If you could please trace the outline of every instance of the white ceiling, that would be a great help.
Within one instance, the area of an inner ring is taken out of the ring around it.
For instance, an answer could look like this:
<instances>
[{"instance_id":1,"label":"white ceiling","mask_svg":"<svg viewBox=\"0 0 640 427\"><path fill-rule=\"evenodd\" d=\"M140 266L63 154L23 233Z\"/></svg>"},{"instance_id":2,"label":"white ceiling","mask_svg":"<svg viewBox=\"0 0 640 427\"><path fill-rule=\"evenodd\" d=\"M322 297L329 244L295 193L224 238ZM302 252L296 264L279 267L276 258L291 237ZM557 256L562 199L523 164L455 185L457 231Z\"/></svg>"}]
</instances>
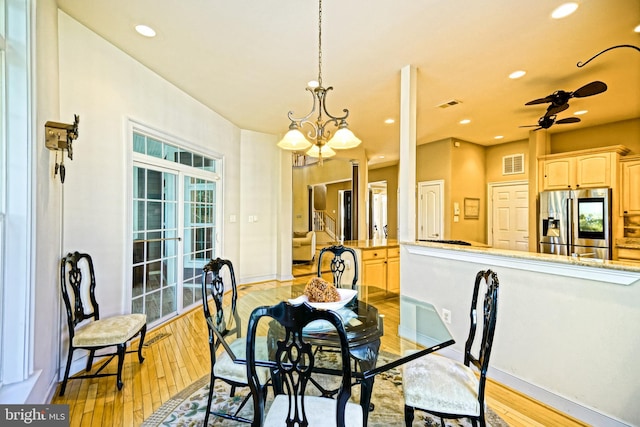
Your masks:
<instances>
[{"instance_id":1,"label":"white ceiling","mask_svg":"<svg viewBox=\"0 0 640 427\"><path fill-rule=\"evenodd\" d=\"M625 44L640 46L640 34L632 32L640 22L640 0L580 0L581 6L572 16L559 20L551 19L550 13L562 0L323 0L323 85L335 87L327 96L327 107L332 114L341 115L343 107L350 109L349 126L362 141L370 164L385 164L398 160L400 70L409 63L417 68L418 112L417 138L419 144L450 137L485 145L526 139L531 129L518 126L536 124L549 104L525 106L526 102L549 95L557 90L573 91L592 81L601 80L609 86L606 92L589 97L571 99L569 109L557 115L557 120L571 116L575 110L589 109L578 124L554 124L548 132L561 132L640 116L640 51L630 48L611 49L581 69L576 64L611 46ZM284 134L288 126L287 112L292 109L295 116L304 116L311 110L311 96L305 89L307 82L318 77L318 0L231 0L58 0L59 8L241 128L274 134ZM133 30L141 22L157 30L156 38L143 38ZM509 80L508 74L522 68L528 73L520 80ZM454 98L462 104L441 110L437 105ZM395 125L384 124L385 118L396 118ZM469 118L472 123L460 126L459 120ZM495 135L505 136L496 142Z\"/></svg>"}]
</instances>

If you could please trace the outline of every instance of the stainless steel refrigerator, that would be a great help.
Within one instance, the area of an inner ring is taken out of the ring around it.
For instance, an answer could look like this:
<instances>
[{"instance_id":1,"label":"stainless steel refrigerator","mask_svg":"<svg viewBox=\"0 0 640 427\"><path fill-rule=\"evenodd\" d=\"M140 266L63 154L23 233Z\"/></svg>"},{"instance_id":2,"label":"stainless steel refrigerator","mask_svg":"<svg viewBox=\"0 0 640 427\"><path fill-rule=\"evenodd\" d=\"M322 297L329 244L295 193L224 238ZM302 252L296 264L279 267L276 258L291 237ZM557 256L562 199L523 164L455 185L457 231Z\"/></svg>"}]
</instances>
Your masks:
<instances>
[{"instance_id":1,"label":"stainless steel refrigerator","mask_svg":"<svg viewBox=\"0 0 640 427\"><path fill-rule=\"evenodd\" d=\"M611 259L612 254L611 241L611 190L607 188L595 189L544 191L540 193L538 218L539 224L539 236L538 240L539 252L544 253L601 259Z\"/></svg>"}]
</instances>

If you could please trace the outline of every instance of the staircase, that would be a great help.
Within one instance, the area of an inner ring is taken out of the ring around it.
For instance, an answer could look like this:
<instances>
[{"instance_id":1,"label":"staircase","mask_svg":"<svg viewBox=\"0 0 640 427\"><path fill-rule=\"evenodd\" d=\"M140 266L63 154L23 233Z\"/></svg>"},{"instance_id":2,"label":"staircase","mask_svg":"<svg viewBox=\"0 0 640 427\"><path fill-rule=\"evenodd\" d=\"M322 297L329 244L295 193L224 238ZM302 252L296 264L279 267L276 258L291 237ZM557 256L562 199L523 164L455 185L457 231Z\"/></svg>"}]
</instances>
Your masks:
<instances>
[{"instance_id":1,"label":"staircase","mask_svg":"<svg viewBox=\"0 0 640 427\"><path fill-rule=\"evenodd\" d=\"M324 211L314 211L313 228L316 233L316 242L319 243L333 242L337 241L336 224L336 220L331 216Z\"/></svg>"}]
</instances>

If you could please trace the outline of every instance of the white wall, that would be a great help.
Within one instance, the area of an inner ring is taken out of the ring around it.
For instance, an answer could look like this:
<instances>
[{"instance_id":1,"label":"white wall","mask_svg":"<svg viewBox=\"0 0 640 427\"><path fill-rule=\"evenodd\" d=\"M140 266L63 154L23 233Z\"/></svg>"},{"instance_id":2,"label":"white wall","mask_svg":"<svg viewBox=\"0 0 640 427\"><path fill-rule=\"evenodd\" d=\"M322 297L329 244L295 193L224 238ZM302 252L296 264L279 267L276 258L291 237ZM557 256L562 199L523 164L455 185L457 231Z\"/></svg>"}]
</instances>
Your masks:
<instances>
[{"instance_id":1,"label":"white wall","mask_svg":"<svg viewBox=\"0 0 640 427\"><path fill-rule=\"evenodd\" d=\"M639 426L640 378L637 357L640 352L640 335L637 327L640 323L640 279L628 286L581 278L562 276L524 270L515 267L517 259L484 254L475 258L479 261L454 259L457 253L450 250L444 258L408 252L409 245L401 245L401 294L405 296L432 303L440 312L444 307L452 312L451 330L456 341L453 348L459 356L463 353L469 326L469 310L474 279L477 272L489 268L497 272L500 284L497 325L490 365L490 376L593 425L614 425L616 420Z\"/></svg>"},{"instance_id":2,"label":"white wall","mask_svg":"<svg viewBox=\"0 0 640 427\"><path fill-rule=\"evenodd\" d=\"M282 213L282 208L276 201L280 192L280 150L275 148L277 142L272 135L266 135L250 131L241 131L242 142L240 168L242 175L238 196L242 198L241 210L238 219L240 226L240 240L242 244L242 249L239 271L241 275L240 282L249 283L275 279L278 268L277 246L273 245L279 237L279 217Z\"/></svg>"},{"instance_id":3,"label":"white wall","mask_svg":"<svg viewBox=\"0 0 640 427\"><path fill-rule=\"evenodd\" d=\"M275 136L242 131L237 127L160 77L64 13L59 11L60 117L71 120L74 114L80 115L79 138L74 144L74 161L64 160L67 170L63 201L63 252L78 250L90 253L94 259L98 282L97 293L103 316L130 311L127 292L131 255L128 250L131 233L128 228L129 202L128 176L131 172L131 151L128 124L130 119L149 127L179 138L204 153L219 153L224 156L223 177L224 204L223 255L234 262L239 283L255 277L276 278L277 245L274 215L280 210L280 161ZM257 227L248 228L244 221L249 213L258 217ZM229 223L231 213L237 215L237 223Z\"/></svg>"}]
</instances>

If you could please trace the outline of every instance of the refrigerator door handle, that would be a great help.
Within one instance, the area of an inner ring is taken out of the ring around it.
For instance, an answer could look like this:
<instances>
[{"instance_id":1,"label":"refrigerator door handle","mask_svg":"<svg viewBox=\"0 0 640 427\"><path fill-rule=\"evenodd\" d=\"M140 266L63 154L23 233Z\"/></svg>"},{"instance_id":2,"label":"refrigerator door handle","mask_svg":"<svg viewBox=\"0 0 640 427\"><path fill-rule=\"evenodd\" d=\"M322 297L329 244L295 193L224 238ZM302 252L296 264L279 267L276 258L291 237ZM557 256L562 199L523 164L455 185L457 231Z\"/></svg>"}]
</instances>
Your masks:
<instances>
[{"instance_id":1,"label":"refrigerator door handle","mask_svg":"<svg viewBox=\"0 0 640 427\"><path fill-rule=\"evenodd\" d=\"M573 229L573 200L570 196L566 200L566 207L565 205L566 213L566 229L567 255L574 254Z\"/></svg>"}]
</instances>

